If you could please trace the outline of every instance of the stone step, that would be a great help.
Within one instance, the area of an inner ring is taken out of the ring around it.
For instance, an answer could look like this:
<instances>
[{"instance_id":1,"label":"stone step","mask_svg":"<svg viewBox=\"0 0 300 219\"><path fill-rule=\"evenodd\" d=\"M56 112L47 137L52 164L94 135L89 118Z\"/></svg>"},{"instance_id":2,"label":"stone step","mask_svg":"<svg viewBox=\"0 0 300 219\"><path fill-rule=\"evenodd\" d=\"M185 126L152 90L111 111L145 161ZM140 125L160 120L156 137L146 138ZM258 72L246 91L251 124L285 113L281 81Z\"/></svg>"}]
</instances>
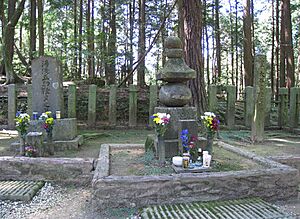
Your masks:
<instances>
[{"instance_id":1,"label":"stone step","mask_svg":"<svg viewBox=\"0 0 300 219\"><path fill-rule=\"evenodd\" d=\"M44 185L45 183L42 181L34 182L36 181L0 181L0 200L24 201L30 201L35 195Z\"/></svg>"},{"instance_id":2,"label":"stone step","mask_svg":"<svg viewBox=\"0 0 300 219\"><path fill-rule=\"evenodd\" d=\"M172 204L168 204L156 206L151 206L141 209L141 217L144 219L185 219L249 219L295 219L299 217L282 211L275 206L269 203L257 198L252 198L250 199L245 199L225 201L197 202L190 203Z\"/></svg>"}]
</instances>

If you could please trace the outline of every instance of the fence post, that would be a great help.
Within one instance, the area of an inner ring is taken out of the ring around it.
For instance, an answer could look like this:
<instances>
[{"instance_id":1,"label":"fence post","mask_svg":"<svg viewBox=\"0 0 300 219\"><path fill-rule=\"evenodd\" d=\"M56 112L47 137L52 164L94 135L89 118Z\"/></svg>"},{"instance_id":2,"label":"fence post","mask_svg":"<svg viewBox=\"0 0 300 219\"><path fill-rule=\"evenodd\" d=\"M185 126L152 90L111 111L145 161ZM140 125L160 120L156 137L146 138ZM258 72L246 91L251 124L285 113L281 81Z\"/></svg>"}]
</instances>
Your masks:
<instances>
[{"instance_id":1,"label":"fence post","mask_svg":"<svg viewBox=\"0 0 300 219\"><path fill-rule=\"evenodd\" d=\"M226 120L227 126L230 128L234 128L235 122L235 108L236 94L236 90L235 86L231 85L226 87L227 93L227 103Z\"/></svg>"},{"instance_id":2,"label":"fence post","mask_svg":"<svg viewBox=\"0 0 300 219\"><path fill-rule=\"evenodd\" d=\"M8 87L8 129L14 129L15 127L16 107L16 97L17 99L16 92L16 88L15 84L9 84Z\"/></svg>"},{"instance_id":3,"label":"fence post","mask_svg":"<svg viewBox=\"0 0 300 219\"><path fill-rule=\"evenodd\" d=\"M109 98L109 122L110 126L116 126L117 108L116 109L117 99L117 86L115 85L111 85L110 89Z\"/></svg>"},{"instance_id":4,"label":"fence post","mask_svg":"<svg viewBox=\"0 0 300 219\"><path fill-rule=\"evenodd\" d=\"M91 126L95 125L96 117L96 96L97 86L95 85L91 85L89 86L89 90L88 107L88 125Z\"/></svg>"},{"instance_id":5,"label":"fence post","mask_svg":"<svg viewBox=\"0 0 300 219\"><path fill-rule=\"evenodd\" d=\"M288 88L281 87L280 89L279 87L279 103L278 114L279 112L278 119L278 126L281 128L285 126L286 126L288 119Z\"/></svg>"},{"instance_id":6,"label":"fence post","mask_svg":"<svg viewBox=\"0 0 300 219\"><path fill-rule=\"evenodd\" d=\"M215 85L210 85L208 88L208 109L210 112L214 112L216 111L217 101L217 86Z\"/></svg>"},{"instance_id":7,"label":"fence post","mask_svg":"<svg viewBox=\"0 0 300 219\"><path fill-rule=\"evenodd\" d=\"M290 87L290 96L289 113L289 120L290 118L289 124L290 128L297 128L299 119L298 120L299 116L298 100L297 102L300 89L296 87L292 87L291 89Z\"/></svg>"},{"instance_id":8,"label":"fence post","mask_svg":"<svg viewBox=\"0 0 300 219\"><path fill-rule=\"evenodd\" d=\"M76 85L74 84L70 84L68 87L68 118L76 118Z\"/></svg>"},{"instance_id":9,"label":"fence post","mask_svg":"<svg viewBox=\"0 0 300 219\"><path fill-rule=\"evenodd\" d=\"M31 117L33 116L32 101L32 84L27 84L27 112Z\"/></svg>"},{"instance_id":10,"label":"fence post","mask_svg":"<svg viewBox=\"0 0 300 219\"><path fill-rule=\"evenodd\" d=\"M136 85L130 85L129 88L129 126L131 127L135 127L137 124L137 92L138 90Z\"/></svg>"},{"instance_id":11,"label":"fence post","mask_svg":"<svg viewBox=\"0 0 300 219\"><path fill-rule=\"evenodd\" d=\"M152 127L154 126L153 121L150 117L151 116L154 114L154 109L157 105L157 100L158 96L157 91L158 93L158 89L157 85L150 85L150 89L149 93L150 91L149 98L149 126Z\"/></svg>"},{"instance_id":12,"label":"fence post","mask_svg":"<svg viewBox=\"0 0 300 219\"><path fill-rule=\"evenodd\" d=\"M245 89L245 113L244 118L245 122L245 126L250 128L252 123L253 116L254 110L254 90L252 86L247 86Z\"/></svg>"}]
</instances>

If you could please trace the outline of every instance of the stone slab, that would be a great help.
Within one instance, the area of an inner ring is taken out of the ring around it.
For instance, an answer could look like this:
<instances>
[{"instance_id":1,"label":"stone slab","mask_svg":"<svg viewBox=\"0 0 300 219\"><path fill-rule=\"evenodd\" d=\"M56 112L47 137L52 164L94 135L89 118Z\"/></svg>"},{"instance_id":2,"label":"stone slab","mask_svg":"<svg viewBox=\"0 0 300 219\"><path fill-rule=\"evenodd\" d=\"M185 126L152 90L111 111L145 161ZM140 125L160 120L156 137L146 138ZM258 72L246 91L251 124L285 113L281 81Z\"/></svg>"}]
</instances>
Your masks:
<instances>
[{"instance_id":1,"label":"stone slab","mask_svg":"<svg viewBox=\"0 0 300 219\"><path fill-rule=\"evenodd\" d=\"M18 157L4 156L0 158L0 180L41 180L57 182L61 183L74 184L84 185L90 183L92 179L94 167L94 158L49 158L39 157L35 158L23 157Z\"/></svg>"},{"instance_id":2,"label":"stone slab","mask_svg":"<svg viewBox=\"0 0 300 219\"><path fill-rule=\"evenodd\" d=\"M63 107L64 107L63 100L63 86L62 79L63 75L60 64L58 60L52 57L47 57L43 56L32 60L32 108L33 112L37 112L40 114L44 112L49 111L53 112L58 111L64 112Z\"/></svg>"},{"instance_id":3,"label":"stone slab","mask_svg":"<svg viewBox=\"0 0 300 219\"><path fill-rule=\"evenodd\" d=\"M35 195L44 185L45 183L42 181L34 182L36 181L0 181L0 200L22 201L30 201Z\"/></svg>"},{"instance_id":4,"label":"stone slab","mask_svg":"<svg viewBox=\"0 0 300 219\"><path fill-rule=\"evenodd\" d=\"M201 167L189 168L185 168L173 165L172 166L172 167L176 173L197 173L210 172L211 170L211 168L210 167L206 168L208 167L199 166Z\"/></svg>"}]
</instances>

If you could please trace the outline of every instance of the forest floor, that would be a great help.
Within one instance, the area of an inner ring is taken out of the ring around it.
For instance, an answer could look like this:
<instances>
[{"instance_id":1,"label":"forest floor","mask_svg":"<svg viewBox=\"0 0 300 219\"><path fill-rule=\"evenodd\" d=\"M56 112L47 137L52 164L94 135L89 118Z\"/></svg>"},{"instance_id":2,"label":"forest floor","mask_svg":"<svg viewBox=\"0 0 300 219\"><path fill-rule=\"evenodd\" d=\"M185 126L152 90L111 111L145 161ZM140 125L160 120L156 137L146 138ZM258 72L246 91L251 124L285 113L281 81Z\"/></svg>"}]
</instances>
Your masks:
<instances>
[{"instance_id":1,"label":"forest floor","mask_svg":"<svg viewBox=\"0 0 300 219\"><path fill-rule=\"evenodd\" d=\"M133 208L131 209L126 208L122 209L108 209L105 211L97 212L91 203L92 191L91 187L74 187L59 185L51 185L45 187L45 191L40 193L32 202L24 203L0 202L0 211L4 212L4 216L0 218L14 219L19 218L56 218L54 219L73 218L99 219L110 218L129 218L138 210ZM249 136L250 131L220 131L220 137L226 142L263 156L296 155L300 155L300 136L286 132L280 131L267 131L265 141L259 144L251 144ZM148 134L152 134L154 131L144 130L80 130L80 134L83 134L85 138L85 143L79 150L69 151L64 153L62 152L55 156L64 157L98 157L100 145L106 143L138 143L143 144ZM15 154L9 150L9 145L17 139L16 133L2 131L0 134L0 156ZM276 202L275 204L287 212L291 212L300 215L300 192L298 199L289 200L284 202ZM45 194L49 193L51 195L53 192L53 187L58 198L50 198ZM137 153L132 156L141 156Z\"/></svg>"}]
</instances>

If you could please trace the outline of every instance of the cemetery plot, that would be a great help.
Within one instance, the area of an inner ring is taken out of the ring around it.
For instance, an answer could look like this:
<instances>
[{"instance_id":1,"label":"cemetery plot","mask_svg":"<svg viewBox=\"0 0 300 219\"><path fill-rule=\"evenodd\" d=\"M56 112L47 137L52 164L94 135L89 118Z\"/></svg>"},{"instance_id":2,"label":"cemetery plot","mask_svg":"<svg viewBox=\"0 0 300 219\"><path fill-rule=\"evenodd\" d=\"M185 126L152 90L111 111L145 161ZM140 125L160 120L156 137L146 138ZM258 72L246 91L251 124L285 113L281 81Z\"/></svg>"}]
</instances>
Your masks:
<instances>
[{"instance_id":1,"label":"cemetery plot","mask_svg":"<svg viewBox=\"0 0 300 219\"><path fill-rule=\"evenodd\" d=\"M112 149L110 152L110 175L122 176L131 175L155 175L168 174L175 173L171 165L171 160L167 160L166 164L161 164L154 156L153 152L145 152L143 148L134 149L130 149ZM216 172L225 171L252 170L255 169L263 169L264 167L255 162L251 160L233 153L215 145L214 150L212 168L210 171Z\"/></svg>"}]
</instances>

